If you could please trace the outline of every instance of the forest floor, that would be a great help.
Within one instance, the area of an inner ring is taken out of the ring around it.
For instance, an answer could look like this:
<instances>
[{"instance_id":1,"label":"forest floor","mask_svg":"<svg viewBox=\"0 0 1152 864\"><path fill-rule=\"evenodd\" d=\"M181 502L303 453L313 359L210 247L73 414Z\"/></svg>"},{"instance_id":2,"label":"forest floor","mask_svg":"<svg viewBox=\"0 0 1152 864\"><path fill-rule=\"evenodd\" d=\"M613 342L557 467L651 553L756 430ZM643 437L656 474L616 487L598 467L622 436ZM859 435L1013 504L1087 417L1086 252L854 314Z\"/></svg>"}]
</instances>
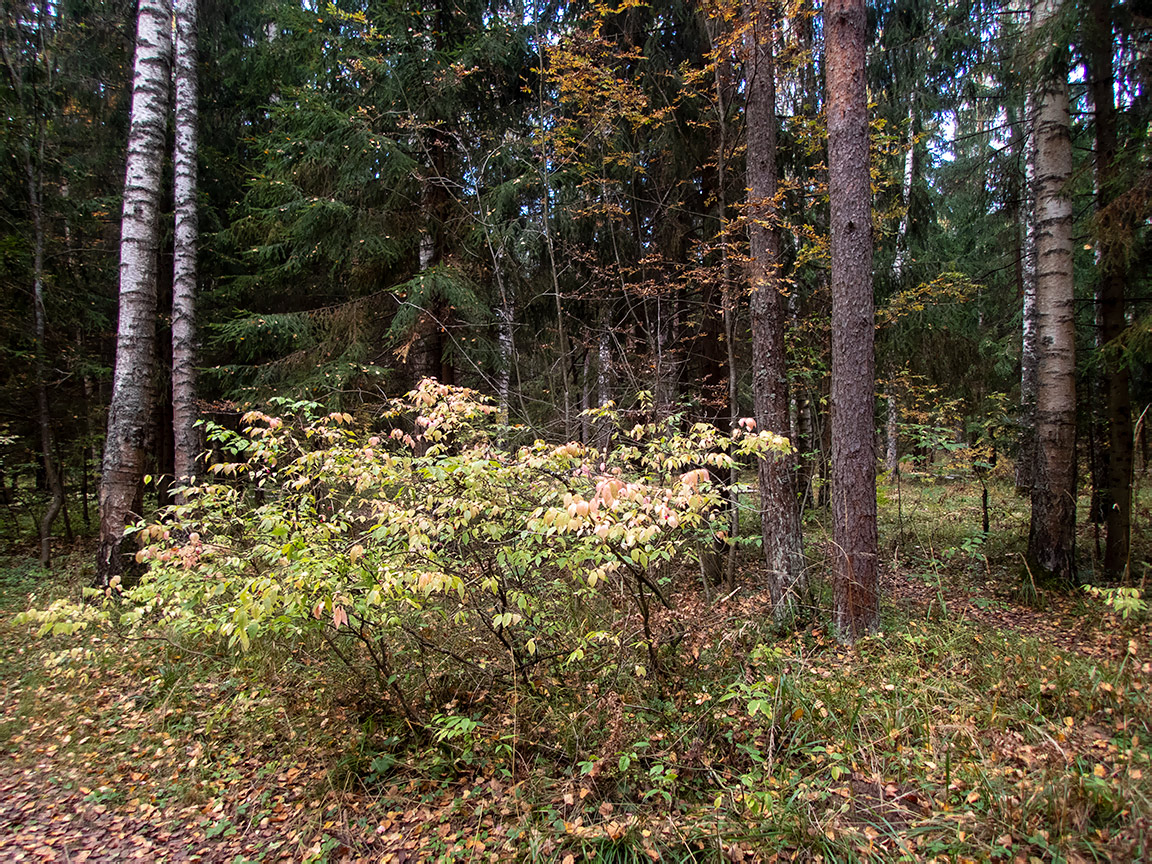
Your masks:
<instances>
[{"instance_id":1,"label":"forest floor","mask_svg":"<svg viewBox=\"0 0 1152 864\"><path fill-rule=\"evenodd\" d=\"M750 626L766 608L764 596L749 587L706 605L697 585L680 585L673 617L689 625L658 705L629 705L612 693L590 693L578 711L600 711L617 739L610 768L579 771L559 764L525 694L490 697L475 746L399 749L356 704L348 684L331 671L301 674L313 661L253 654L239 665L160 640L140 644L99 635L37 637L13 614L78 590L91 549L77 547L63 577L49 581L31 564L14 556L0 563L0 861L581 861L1140 861L1152 856L1152 623L1145 612L1125 618L1088 596L1044 592L1036 605L1017 603L1020 572L1012 546L972 545L963 530L949 534L903 533L885 572L885 632L846 649L817 625L767 644ZM939 512L944 489L901 499L915 526L917 503ZM644 763L640 781L627 768L626 761Z\"/></svg>"}]
</instances>

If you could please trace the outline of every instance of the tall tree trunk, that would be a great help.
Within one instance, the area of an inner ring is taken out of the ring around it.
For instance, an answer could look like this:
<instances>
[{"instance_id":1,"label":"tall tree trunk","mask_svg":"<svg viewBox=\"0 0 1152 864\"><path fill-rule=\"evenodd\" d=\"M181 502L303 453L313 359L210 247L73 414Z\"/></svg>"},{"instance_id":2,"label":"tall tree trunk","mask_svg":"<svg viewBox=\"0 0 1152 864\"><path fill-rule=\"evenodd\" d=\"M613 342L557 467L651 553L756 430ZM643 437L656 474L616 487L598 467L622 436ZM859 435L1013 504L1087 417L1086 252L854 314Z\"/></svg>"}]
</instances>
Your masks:
<instances>
[{"instance_id":1,"label":"tall tree trunk","mask_svg":"<svg viewBox=\"0 0 1152 864\"><path fill-rule=\"evenodd\" d=\"M875 484L874 404L875 371L872 272L873 253L868 124L865 74L866 12L864 0L827 0L823 12L826 38L825 67L827 93L829 188L831 228L832 332L832 499L834 518L834 626L840 638L848 642L879 627L877 504Z\"/></svg>"},{"instance_id":2,"label":"tall tree trunk","mask_svg":"<svg viewBox=\"0 0 1152 864\"><path fill-rule=\"evenodd\" d=\"M89 377L85 374L82 378L82 414L84 421L84 436L80 451L80 490L83 520L86 531L90 530L91 524L89 498L89 471L92 448L91 441L93 436L91 418L91 402L90 398L91 386Z\"/></svg>"},{"instance_id":3,"label":"tall tree trunk","mask_svg":"<svg viewBox=\"0 0 1152 864\"><path fill-rule=\"evenodd\" d=\"M146 441L154 392L154 357L159 206L163 169L168 93L168 67L171 50L171 9L167 0L140 0L137 18L137 33L122 219L118 329L116 355L100 491L100 537L97 562L97 583L105 586L124 568L120 550L126 520L137 498L144 467Z\"/></svg>"},{"instance_id":4,"label":"tall tree trunk","mask_svg":"<svg viewBox=\"0 0 1152 864\"><path fill-rule=\"evenodd\" d=\"M912 189L915 176L916 105L917 95L914 89L909 95L908 124L908 136L901 190L902 211L896 238L896 252L892 267L892 279L896 290L902 290L908 258L907 246L910 221L910 208ZM899 404L896 391L897 383L896 362L890 357L887 365L886 430L885 466L888 472L890 481L898 480L899 464Z\"/></svg>"},{"instance_id":5,"label":"tall tree trunk","mask_svg":"<svg viewBox=\"0 0 1152 864\"><path fill-rule=\"evenodd\" d=\"M729 248L727 199L728 105L725 95L731 75L731 65L727 59L721 60L719 53L720 36L711 36L711 44L714 56L714 82L716 94L717 118L719 136L717 154L717 203L721 265L721 297L726 358L729 433L738 428L739 419L738 372L736 361L736 351L738 300L732 278L731 258ZM729 542L725 572L725 582L730 588L734 587L739 533L739 466L734 464L729 470L727 495L729 511Z\"/></svg>"},{"instance_id":6,"label":"tall tree trunk","mask_svg":"<svg viewBox=\"0 0 1152 864\"><path fill-rule=\"evenodd\" d=\"M1107 533L1104 562L1106 572L1113 578L1125 576L1128 567L1132 498L1133 435L1128 365L1120 358L1116 343L1125 328L1125 268L1118 235L1123 226L1109 224L1108 209L1117 192L1117 138L1113 62L1113 12L1110 0L1092 0L1087 52L1095 114L1096 139L1097 231L1099 270L1096 298L1100 326L1099 337L1104 354L1103 373L1107 395L1106 418L1107 434L1105 456L1105 521Z\"/></svg>"},{"instance_id":7,"label":"tall tree trunk","mask_svg":"<svg viewBox=\"0 0 1152 864\"><path fill-rule=\"evenodd\" d=\"M598 313L597 339L596 388L598 407L602 407L613 400L613 363L611 345L613 323L609 304L604 300ZM609 420L603 419L597 422L594 432L595 445L600 452L606 454L611 446L612 425Z\"/></svg>"},{"instance_id":8,"label":"tall tree trunk","mask_svg":"<svg viewBox=\"0 0 1152 864\"><path fill-rule=\"evenodd\" d=\"M897 230L896 243L896 252L892 267L893 280L897 287L901 288L908 259L907 245L910 221L910 204L912 189L915 177L915 139L917 94L913 90L909 95L907 150L905 156L901 190L902 211Z\"/></svg>"},{"instance_id":9,"label":"tall tree trunk","mask_svg":"<svg viewBox=\"0 0 1152 864\"><path fill-rule=\"evenodd\" d=\"M497 311L498 319L499 368L497 376L497 394L500 422L507 423L509 416L512 368L515 361L514 332L515 322L515 302L500 278L500 306Z\"/></svg>"},{"instance_id":10,"label":"tall tree trunk","mask_svg":"<svg viewBox=\"0 0 1152 864\"><path fill-rule=\"evenodd\" d=\"M653 362L652 393L653 399L654 419L660 422L670 417L676 398L676 383L675 364L671 347L674 342L675 304L664 299L661 295L657 294L650 303L646 303L646 312L650 313L648 331L651 335Z\"/></svg>"},{"instance_id":11,"label":"tall tree trunk","mask_svg":"<svg viewBox=\"0 0 1152 864\"><path fill-rule=\"evenodd\" d=\"M174 474L178 486L195 475L199 441L195 425L197 418L195 368L195 319L194 308L197 285L198 225L197 186L198 83L197 76L197 0L174 0L175 22L174 80L175 100L174 206L175 210L172 315L172 402L174 461Z\"/></svg>"},{"instance_id":12,"label":"tall tree trunk","mask_svg":"<svg viewBox=\"0 0 1152 864\"><path fill-rule=\"evenodd\" d=\"M1024 173L1022 218L1024 222L1021 273L1022 287L1021 399L1019 443L1015 482L1017 489L1022 492L1032 490L1035 474L1036 446L1036 405L1038 382L1036 284L1037 262L1036 201L1036 138L1034 125L1035 103L1030 92L1025 101L1026 132L1024 142Z\"/></svg>"},{"instance_id":13,"label":"tall tree trunk","mask_svg":"<svg viewBox=\"0 0 1152 864\"><path fill-rule=\"evenodd\" d=\"M899 475L899 405L897 397L894 391L896 384L894 374L890 372L887 386L888 392L886 399L885 456L885 466L888 473L888 482L896 482Z\"/></svg>"},{"instance_id":14,"label":"tall tree trunk","mask_svg":"<svg viewBox=\"0 0 1152 864\"><path fill-rule=\"evenodd\" d=\"M589 412L592 407L592 399L593 379L592 362L593 350L592 346L586 344L584 348L580 375L581 389L580 442L586 445L592 445L592 419Z\"/></svg>"},{"instance_id":15,"label":"tall tree trunk","mask_svg":"<svg viewBox=\"0 0 1152 864\"><path fill-rule=\"evenodd\" d=\"M1070 582L1074 580L1075 492L1075 360L1073 298L1072 202L1066 188L1072 172L1066 49L1056 49L1056 58L1041 57L1036 67L1053 69L1048 79L1039 83L1035 123L1036 153L1036 211L1037 259L1036 288L1038 384L1036 410L1036 458L1028 558L1043 576ZM1039 45L1048 41L1043 35L1058 12L1057 0L1040 0L1033 9L1031 31Z\"/></svg>"},{"instance_id":16,"label":"tall tree trunk","mask_svg":"<svg viewBox=\"0 0 1152 864\"><path fill-rule=\"evenodd\" d=\"M54 456L53 436L47 389L46 336L46 314L44 302L44 246L45 242L42 174L44 129L38 117L33 121L39 137L39 164L34 164L29 145L26 163L28 193L33 225L33 292L36 341L35 360L38 418L42 455L50 501L41 519L39 528L40 554L40 565L47 568L51 566L51 532L52 526L64 503L63 481Z\"/></svg>"},{"instance_id":17,"label":"tall tree trunk","mask_svg":"<svg viewBox=\"0 0 1152 864\"><path fill-rule=\"evenodd\" d=\"M751 24L748 48L746 114L751 263L751 303L754 409L759 428L787 437L790 427L784 335L785 306L780 275L780 243L777 207L777 140L774 35L775 23L767 1L751 0L744 7ZM759 480L761 525L774 617L778 622L794 617L806 588L797 496L794 489L793 461L790 455L774 454L759 460Z\"/></svg>"},{"instance_id":18,"label":"tall tree trunk","mask_svg":"<svg viewBox=\"0 0 1152 864\"><path fill-rule=\"evenodd\" d=\"M817 448L814 454L815 458L814 474L818 479L818 490L814 498L814 505L824 509L831 507L832 461L833 446L831 414L831 374L823 374L819 381L819 394L813 403L813 416L816 435Z\"/></svg>"}]
</instances>

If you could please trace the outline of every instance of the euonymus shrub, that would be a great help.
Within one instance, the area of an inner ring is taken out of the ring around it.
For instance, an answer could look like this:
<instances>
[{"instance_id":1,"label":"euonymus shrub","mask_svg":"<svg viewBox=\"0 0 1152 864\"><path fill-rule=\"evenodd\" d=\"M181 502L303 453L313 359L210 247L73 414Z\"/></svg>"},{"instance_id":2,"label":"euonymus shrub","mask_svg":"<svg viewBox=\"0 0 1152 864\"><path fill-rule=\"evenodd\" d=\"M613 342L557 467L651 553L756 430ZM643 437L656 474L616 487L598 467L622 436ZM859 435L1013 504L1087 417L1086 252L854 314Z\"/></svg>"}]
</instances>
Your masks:
<instances>
[{"instance_id":1,"label":"euonymus shrub","mask_svg":"<svg viewBox=\"0 0 1152 864\"><path fill-rule=\"evenodd\" d=\"M362 431L348 414L311 415L298 404L287 420L257 411L244 415L242 434L212 429L214 450L235 460L213 464L209 478L182 490L182 503L163 512L154 524L136 526L145 574L139 583L107 598L123 627L164 627L172 635L220 641L240 651L267 640L292 648L323 646L359 670L374 670L382 693L415 722L427 716L444 693L465 686L525 685L585 669L617 665L632 674L659 674L660 654L649 613L653 604L664 603L669 564L694 557L724 523L722 488L712 481L739 459L759 458L787 447L787 441L745 422L729 436L704 423L680 433L669 423L622 427L611 405L597 411L598 422L615 424L614 446L606 453L575 443L501 447L494 408L474 392L425 380L388 414L389 432ZM44 627L57 627L59 615L44 617Z\"/></svg>"}]
</instances>

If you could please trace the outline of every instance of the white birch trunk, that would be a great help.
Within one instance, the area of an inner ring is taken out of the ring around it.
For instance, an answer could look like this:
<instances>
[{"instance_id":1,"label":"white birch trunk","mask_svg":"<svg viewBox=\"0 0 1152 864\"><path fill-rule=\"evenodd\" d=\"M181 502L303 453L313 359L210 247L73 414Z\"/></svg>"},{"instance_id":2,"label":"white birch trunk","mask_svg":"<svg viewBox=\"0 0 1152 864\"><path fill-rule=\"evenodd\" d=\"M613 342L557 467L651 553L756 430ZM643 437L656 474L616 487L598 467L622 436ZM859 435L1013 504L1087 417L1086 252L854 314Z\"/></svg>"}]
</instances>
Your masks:
<instances>
[{"instance_id":1,"label":"white birch trunk","mask_svg":"<svg viewBox=\"0 0 1152 864\"><path fill-rule=\"evenodd\" d=\"M197 27L197 0L174 0L176 37L174 59L175 115L174 192L175 220L172 315L172 396L174 451L174 473L178 482L195 476L199 439L195 426L197 418L195 368L195 300L197 289L198 221L197 196L197 169L198 97L196 33Z\"/></svg>"},{"instance_id":2,"label":"white birch trunk","mask_svg":"<svg viewBox=\"0 0 1152 864\"><path fill-rule=\"evenodd\" d=\"M497 380L498 412L502 423L508 423L510 410L510 395L512 371L515 360L514 353L515 301L506 288L500 270L501 256L494 256L500 295L500 307L498 311L498 325L499 365Z\"/></svg>"},{"instance_id":3,"label":"white birch trunk","mask_svg":"<svg viewBox=\"0 0 1152 864\"><path fill-rule=\"evenodd\" d=\"M1039 85L1035 127L1036 149L1036 302L1037 344L1036 457L1028 558L1047 576L1074 581L1075 493L1075 339L1073 305L1073 206L1067 187L1073 169L1066 60L1056 63L1052 77ZM1058 0L1040 0L1033 9L1032 30L1042 45L1047 42L1046 28L1059 12Z\"/></svg>"},{"instance_id":4,"label":"white birch trunk","mask_svg":"<svg viewBox=\"0 0 1152 864\"><path fill-rule=\"evenodd\" d=\"M1028 128L1025 139L1024 198L1021 217L1024 221L1024 234L1021 266L1023 289L1021 363L1021 397L1020 418L1021 426L1019 452L1016 467L1016 487L1021 490L1032 490L1035 470L1035 420L1037 389L1037 321L1036 298L1037 248L1036 217L1036 162L1035 101L1029 93L1025 103L1025 115Z\"/></svg>"},{"instance_id":5,"label":"white birch trunk","mask_svg":"<svg viewBox=\"0 0 1152 864\"><path fill-rule=\"evenodd\" d=\"M169 61L171 52L171 9L167 0L141 0L139 5L122 222L118 326L116 356L100 491L101 526L97 566L99 584L105 585L122 570L120 543L143 475L146 441L153 398L158 222L168 102Z\"/></svg>"},{"instance_id":6,"label":"white birch trunk","mask_svg":"<svg viewBox=\"0 0 1152 864\"><path fill-rule=\"evenodd\" d=\"M898 287L902 280L907 261L907 239L909 228L910 199L914 177L915 165L915 110L916 94L914 90L909 97L910 101L908 113L908 139L905 157L901 191L903 208L897 232L896 245L896 253L893 263L893 281Z\"/></svg>"}]
</instances>

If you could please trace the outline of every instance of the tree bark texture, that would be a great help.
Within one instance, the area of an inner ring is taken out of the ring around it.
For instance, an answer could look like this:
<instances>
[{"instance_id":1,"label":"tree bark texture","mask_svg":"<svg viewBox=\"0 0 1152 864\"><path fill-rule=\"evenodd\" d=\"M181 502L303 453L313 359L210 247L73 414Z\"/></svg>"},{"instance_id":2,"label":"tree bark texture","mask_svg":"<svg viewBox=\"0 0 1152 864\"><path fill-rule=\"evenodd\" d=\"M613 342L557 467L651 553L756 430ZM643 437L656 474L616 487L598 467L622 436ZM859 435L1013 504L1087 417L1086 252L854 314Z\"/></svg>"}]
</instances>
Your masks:
<instances>
[{"instance_id":1,"label":"tree bark texture","mask_svg":"<svg viewBox=\"0 0 1152 864\"><path fill-rule=\"evenodd\" d=\"M1072 202L1067 189L1072 170L1066 49L1061 47L1051 76L1039 85L1034 123L1036 144L1036 215L1037 270L1036 277L1037 347L1036 457L1028 558L1044 577L1074 581L1075 491L1075 360L1073 298ZM1033 9L1032 34L1043 44L1048 24L1059 10L1055 0L1041 0Z\"/></svg>"},{"instance_id":2,"label":"tree bark texture","mask_svg":"<svg viewBox=\"0 0 1152 864\"><path fill-rule=\"evenodd\" d=\"M866 12L864 0L829 0L824 7L831 243L832 333L832 501L834 517L834 626L840 638L848 642L879 627L877 507L875 481L874 391L875 387L872 214L869 169L869 135L865 76Z\"/></svg>"},{"instance_id":3,"label":"tree bark texture","mask_svg":"<svg viewBox=\"0 0 1152 864\"><path fill-rule=\"evenodd\" d=\"M1121 248L1127 227L1110 218L1109 206L1117 194L1117 136L1113 63L1113 12L1110 0L1092 0L1087 50L1093 101L1095 108L1098 279L1096 296L1099 339L1103 352L1103 371L1107 400L1104 414L1106 421L1104 520L1106 525L1105 570L1111 578L1121 578L1127 575L1131 524L1133 452L1133 429L1128 367L1119 355L1117 341L1126 327L1125 293L1126 269Z\"/></svg>"},{"instance_id":4,"label":"tree bark texture","mask_svg":"<svg viewBox=\"0 0 1152 864\"><path fill-rule=\"evenodd\" d=\"M786 312L780 269L780 244L777 207L777 127L775 109L774 21L767 1L749 0L744 10L751 23L748 39L746 114L751 263L751 313L754 407L758 427L786 437L791 433L787 383L784 326ZM794 616L806 588L799 515L791 455L777 454L759 460L759 480L761 527L774 617L780 622Z\"/></svg>"},{"instance_id":5,"label":"tree bark texture","mask_svg":"<svg viewBox=\"0 0 1152 864\"><path fill-rule=\"evenodd\" d=\"M1027 130L1024 141L1024 203L1020 215L1024 222L1022 257L1022 324L1020 434L1015 483L1019 491L1031 491L1034 481L1036 450L1036 404L1038 381L1037 318L1036 301L1037 241L1035 212L1036 200L1036 139L1034 126L1035 104L1032 95L1028 94L1025 104L1025 111Z\"/></svg>"},{"instance_id":6,"label":"tree bark texture","mask_svg":"<svg viewBox=\"0 0 1152 864\"><path fill-rule=\"evenodd\" d=\"M195 424L197 420L195 366L195 303L197 288L198 225L197 188L198 85L197 70L197 0L174 0L175 24L174 78L175 94L174 206L175 214L172 314L172 397L174 472L177 483L195 475L199 441Z\"/></svg>"},{"instance_id":7,"label":"tree bark texture","mask_svg":"<svg viewBox=\"0 0 1152 864\"><path fill-rule=\"evenodd\" d=\"M98 583L105 585L123 569L120 550L126 520L131 513L142 478L153 395L158 227L168 101L169 62L171 50L171 10L167 0L141 0L139 4L121 234L119 309L116 356L100 491L100 537L97 565Z\"/></svg>"},{"instance_id":8,"label":"tree bark texture","mask_svg":"<svg viewBox=\"0 0 1152 864\"><path fill-rule=\"evenodd\" d=\"M908 258L907 246L910 220L910 205L916 165L915 152L916 105L917 95L914 89L909 95L907 150L905 154L901 191L902 210L897 230L896 245L896 252L892 267L893 282L899 289L902 285Z\"/></svg>"}]
</instances>

